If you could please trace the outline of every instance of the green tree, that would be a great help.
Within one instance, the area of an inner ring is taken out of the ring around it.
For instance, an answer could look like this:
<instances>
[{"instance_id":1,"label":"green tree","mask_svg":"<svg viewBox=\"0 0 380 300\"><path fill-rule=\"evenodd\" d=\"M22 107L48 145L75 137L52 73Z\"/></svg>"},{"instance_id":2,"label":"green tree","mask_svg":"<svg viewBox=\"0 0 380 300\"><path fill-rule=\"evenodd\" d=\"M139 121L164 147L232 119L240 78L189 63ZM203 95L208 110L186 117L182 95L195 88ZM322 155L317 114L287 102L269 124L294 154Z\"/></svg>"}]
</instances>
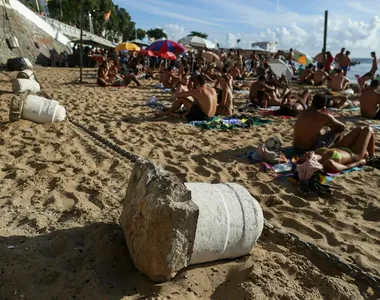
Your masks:
<instances>
[{"instance_id":1,"label":"green tree","mask_svg":"<svg viewBox=\"0 0 380 300\"><path fill-rule=\"evenodd\" d=\"M136 28L137 34L137 38L141 40L144 39L147 33L145 30L138 28L137 30Z\"/></svg>"},{"instance_id":2,"label":"green tree","mask_svg":"<svg viewBox=\"0 0 380 300\"><path fill-rule=\"evenodd\" d=\"M205 33L193 31L192 30L188 36L195 36L200 37L206 39L208 38L208 35Z\"/></svg>"},{"instance_id":3,"label":"green tree","mask_svg":"<svg viewBox=\"0 0 380 300\"><path fill-rule=\"evenodd\" d=\"M151 38L158 39L163 38L167 38L167 34L162 30L164 29L156 28L155 29L151 29L146 32L149 37Z\"/></svg>"}]
</instances>

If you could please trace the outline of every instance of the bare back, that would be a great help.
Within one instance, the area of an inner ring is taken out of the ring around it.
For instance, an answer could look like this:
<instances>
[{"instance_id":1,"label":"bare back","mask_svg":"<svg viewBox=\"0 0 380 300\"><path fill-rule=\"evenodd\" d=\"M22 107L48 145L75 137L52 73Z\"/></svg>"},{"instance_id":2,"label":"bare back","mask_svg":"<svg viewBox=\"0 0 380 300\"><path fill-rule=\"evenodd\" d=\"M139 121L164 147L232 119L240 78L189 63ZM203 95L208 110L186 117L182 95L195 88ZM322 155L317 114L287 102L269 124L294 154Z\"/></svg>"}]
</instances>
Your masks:
<instances>
[{"instance_id":1,"label":"bare back","mask_svg":"<svg viewBox=\"0 0 380 300\"><path fill-rule=\"evenodd\" d=\"M266 85L258 81L254 81L256 82L253 82L250 88L250 91L249 96L250 100L254 100L257 99L258 95L256 94L260 91L264 91Z\"/></svg>"},{"instance_id":2,"label":"bare back","mask_svg":"<svg viewBox=\"0 0 380 300\"><path fill-rule=\"evenodd\" d=\"M330 76L331 80L331 87L333 91L342 91L345 84L350 81L345 77L346 76L340 75Z\"/></svg>"},{"instance_id":3,"label":"bare back","mask_svg":"<svg viewBox=\"0 0 380 300\"><path fill-rule=\"evenodd\" d=\"M375 91L376 90L367 90L361 95L359 100L360 102L361 114L363 117L370 118L375 118L376 115L379 109L380 101L380 93Z\"/></svg>"},{"instance_id":4,"label":"bare back","mask_svg":"<svg viewBox=\"0 0 380 300\"><path fill-rule=\"evenodd\" d=\"M215 115L217 106L217 94L214 88L209 87L205 86L201 86L195 90L191 91L191 96L193 96L198 102L202 110L207 116L212 117Z\"/></svg>"},{"instance_id":5,"label":"bare back","mask_svg":"<svg viewBox=\"0 0 380 300\"><path fill-rule=\"evenodd\" d=\"M318 111L313 111L308 109L301 112L295 123L294 128L294 146L301 149L309 150L314 148L321 134L321 130L326 126L330 126L335 119L331 116Z\"/></svg>"},{"instance_id":6,"label":"bare back","mask_svg":"<svg viewBox=\"0 0 380 300\"><path fill-rule=\"evenodd\" d=\"M321 70L319 70L315 72L314 75L313 80L314 78L314 84L317 85L321 84L327 79L328 75L327 73Z\"/></svg>"},{"instance_id":7,"label":"bare back","mask_svg":"<svg viewBox=\"0 0 380 300\"><path fill-rule=\"evenodd\" d=\"M340 60L340 64L339 62L340 67L347 67L351 65L351 58L350 60L349 56L343 55Z\"/></svg>"}]
</instances>

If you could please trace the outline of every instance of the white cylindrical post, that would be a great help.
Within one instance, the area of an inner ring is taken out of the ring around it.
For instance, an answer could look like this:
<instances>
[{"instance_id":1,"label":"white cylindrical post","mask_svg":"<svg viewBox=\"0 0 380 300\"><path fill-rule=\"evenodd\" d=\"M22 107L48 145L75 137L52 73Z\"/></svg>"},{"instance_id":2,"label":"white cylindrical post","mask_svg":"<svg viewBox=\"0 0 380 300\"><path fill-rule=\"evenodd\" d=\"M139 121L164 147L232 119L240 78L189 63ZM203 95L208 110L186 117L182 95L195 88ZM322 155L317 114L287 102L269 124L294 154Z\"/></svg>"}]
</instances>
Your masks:
<instances>
[{"instance_id":1,"label":"white cylindrical post","mask_svg":"<svg viewBox=\"0 0 380 300\"><path fill-rule=\"evenodd\" d=\"M29 91L32 93L36 93L40 91L40 86L38 82L34 80L18 78L19 79L14 79L12 82L12 89L14 93L22 93L28 91Z\"/></svg>"},{"instance_id":2,"label":"white cylindrical post","mask_svg":"<svg viewBox=\"0 0 380 300\"><path fill-rule=\"evenodd\" d=\"M196 183L185 183L185 185L191 192L192 201L198 205L199 209L199 214L192 256L189 264L194 264L208 262L223 259L231 259L249 254L262 232L264 224L264 219L262 210L258 202L249 193L244 187L234 183L220 184Z\"/></svg>"},{"instance_id":3,"label":"white cylindrical post","mask_svg":"<svg viewBox=\"0 0 380 300\"><path fill-rule=\"evenodd\" d=\"M60 106L58 101L52 100L37 96L33 95L28 95L24 101L22 108L22 112L21 114L22 118L38 123L50 123L62 121L66 118L66 111L64 107Z\"/></svg>"}]
</instances>

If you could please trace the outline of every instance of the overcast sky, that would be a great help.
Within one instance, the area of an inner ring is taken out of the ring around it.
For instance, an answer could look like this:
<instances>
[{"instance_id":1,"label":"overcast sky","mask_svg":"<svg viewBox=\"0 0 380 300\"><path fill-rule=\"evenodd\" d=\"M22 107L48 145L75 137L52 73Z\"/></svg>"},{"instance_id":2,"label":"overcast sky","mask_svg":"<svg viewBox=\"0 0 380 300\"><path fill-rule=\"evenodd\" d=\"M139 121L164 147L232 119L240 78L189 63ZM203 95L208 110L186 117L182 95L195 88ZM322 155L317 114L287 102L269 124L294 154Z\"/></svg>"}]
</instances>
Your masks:
<instances>
[{"instance_id":1,"label":"overcast sky","mask_svg":"<svg viewBox=\"0 0 380 300\"><path fill-rule=\"evenodd\" d=\"M280 48L287 49L291 47L308 52L311 56L321 51L323 38L324 11L329 9L328 49L335 53L343 46L350 50L354 57L370 57L370 51L380 51L380 0L254 0L155 0L114 0L114 3L124 8L129 12L139 28L147 29L156 27L163 28L171 39L177 40L185 36L191 31L201 31L207 33L211 41L219 42L221 46L235 47L237 39L241 39L240 46L248 46L252 42L268 40L278 42Z\"/></svg>"}]
</instances>

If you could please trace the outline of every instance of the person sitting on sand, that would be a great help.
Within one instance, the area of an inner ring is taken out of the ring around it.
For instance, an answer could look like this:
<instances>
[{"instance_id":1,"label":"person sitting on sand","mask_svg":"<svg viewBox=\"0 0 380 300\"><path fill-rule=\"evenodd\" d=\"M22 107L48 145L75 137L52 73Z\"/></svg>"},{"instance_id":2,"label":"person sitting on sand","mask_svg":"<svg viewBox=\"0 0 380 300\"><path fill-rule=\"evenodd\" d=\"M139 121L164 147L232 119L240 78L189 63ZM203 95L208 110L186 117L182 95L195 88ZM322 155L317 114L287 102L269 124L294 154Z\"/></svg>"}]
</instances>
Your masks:
<instances>
[{"instance_id":1,"label":"person sitting on sand","mask_svg":"<svg viewBox=\"0 0 380 300\"><path fill-rule=\"evenodd\" d=\"M243 80L243 78L242 78L240 70L237 63L235 63L233 67L229 70L229 74L231 75L234 80Z\"/></svg>"},{"instance_id":2,"label":"person sitting on sand","mask_svg":"<svg viewBox=\"0 0 380 300\"><path fill-rule=\"evenodd\" d=\"M110 53L106 61L102 63L102 64L99 68L98 73L97 84L102 87L111 86L128 86L133 80L139 87L141 84L138 80L134 74L124 75L119 75L118 72L117 67L119 63L119 57L114 53Z\"/></svg>"},{"instance_id":3,"label":"person sitting on sand","mask_svg":"<svg viewBox=\"0 0 380 300\"><path fill-rule=\"evenodd\" d=\"M306 110L302 111L296 121L294 128L294 137L293 146L300 152L318 149L322 147L331 147L336 140L338 140L345 129L345 125L337 120L332 115L322 112L326 109L328 100L326 96L321 94L314 95L311 107ZM321 136L321 130L327 125L331 130L325 134Z\"/></svg>"},{"instance_id":4,"label":"person sitting on sand","mask_svg":"<svg viewBox=\"0 0 380 300\"><path fill-rule=\"evenodd\" d=\"M367 88L361 95L359 101L360 101L361 115L366 118L375 119L380 119L380 92L377 91L379 87L380 83L379 80L372 80L370 87Z\"/></svg>"},{"instance_id":5,"label":"person sitting on sand","mask_svg":"<svg viewBox=\"0 0 380 300\"><path fill-rule=\"evenodd\" d=\"M330 148L322 147L315 151L315 154L318 155L318 161L322 164L324 172L333 173L338 173L351 168L361 166L366 164L368 160L374 159L375 153L375 136L372 128L368 127L357 127L341 139L340 141L335 144L334 148ZM301 164L307 160L306 159L311 157L314 152L306 152L296 163Z\"/></svg>"},{"instance_id":6,"label":"person sitting on sand","mask_svg":"<svg viewBox=\"0 0 380 300\"><path fill-rule=\"evenodd\" d=\"M218 104L216 112L217 115L230 116L233 114L233 97L232 90L230 86L230 78L226 75L224 75L220 80L220 84L222 88L221 96L221 100L220 103L218 98Z\"/></svg>"},{"instance_id":7,"label":"person sitting on sand","mask_svg":"<svg viewBox=\"0 0 380 300\"><path fill-rule=\"evenodd\" d=\"M259 76L258 80L253 82L250 88L249 97L251 103L256 104L260 107L263 107L264 103L264 92L273 92L275 89L275 87L267 85L266 82L266 78L263 76Z\"/></svg>"},{"instance_id":8,"label":"person sitting on sand","mask_svg":"<svg viewBox=\"0 0 380 300\"><path fill-rule=\"evenodd\" d=\"M147 67L146 72L146 74L145 79L149 79L149 80L153 79L155 75L159 73L160 72L158 72L154 70L154 64L152 63Z\"/></svg>"},{"instance_id":9,"label":"person sitting on sand","mask_svg":"<svg viewBox=\"0 0 380 300\"><path fill-rule=\"evenodd\" d=\"M181 79L179 83L176 88L175 93L176 94L181 92L185 92L189 91L189 89L188 85L190 81L190 76L185 74L181 76Z\"/></svg>"},{"instance_id":10,"label":"person sitting on sand","mask_svg":"<svg viewBox=\"0 0 380 300\"><path fill-rule=\"evenodd\" d=\"M300 82L308 85L313 85L313 79L314 75L313 68L314 67L313 64L309 64L305 70L302 73L299 78Z\"/></svg>"},{"instance_id":11,"label":"person sitting on sand","mask_svg":"<svg viewBox=\"0 0 380 300\"><path fill-rule=\"evenodd\" d=\"M329 74L323 70L322 66L320 65L317 66L318 70L314 73L313 78L314 84L315 86L319 86L323 85L327 83L327 79L329 76Z\"/></svg>"},{"instance_id":12,"label":"person sitting on sand","mask_svg":"<svg viewBox=\"0 0 380 300\"><path fill-rule=\"evenodd\" d=\"M162 73L161 80L163 84L164 88L175 88L178 83L180 79L178 76L174 75L173 68L174 67L170 66Z\"/></svg>"},{"instance_id":13,"label":"person sitting on sand","mask_svg":"<svg viewBox=\"0 0 380 300\"><path fill-rule=\"evenodd\" d=\"M165 111L156 115L160 117L173 115L171 116L175 117L185 117L188 122L195 121L199 121L208 120L215 116L217 105L217 95L215 89L210 87L206 87L206 78L202 75L197 75L196 81L198 88L185 92L181 92L176 94L177 100L173 104L171 108ZM180 109L182 105L186 108L186 112L181 114L176 114L176 111ZM193 97L195 101L190 101L187 97Z\"/></svg>"},{"instance_id":14,"label":"person sitting on sand","mask_svg":"<svg viewBox=\"0 0 380 300\"><path fill-rule=\"evenodd\" d=\"M342 91L346 90L349 86L350 82L348 78L344 76L342 70L340 69L336 69L334 73L329 78L328 83L328 87L332 89L334 91Z\"/></svg>"},{"instance_id":15,"label":"person sitting on sand","mask_svg":"<svg viewBox=\"0 0 380 300\"><path fill-rule=\"evenodd\" d=\"M370 72L369 72L360 77L357 74L356 76L360 88L360 92L363 93L365 91L366 87L366 82L370 80L374 79L374 75Z\"/></svg>"},{"instance_id":16,"label":"person sitting on sand","mask_svg":"<svg viewBox=\"0 0 380 300\"><path fill-rule=\"evenodd\" d=\"M280 109L275 111L276 115L290 116L294 116L294 117L298 116L300 112L307 109L311 98L311 94L310 90L306 89L301 93L300 94L293 91L288 92L286 95L284 95L280 105Z\"/></svg>"}]
</instances>

